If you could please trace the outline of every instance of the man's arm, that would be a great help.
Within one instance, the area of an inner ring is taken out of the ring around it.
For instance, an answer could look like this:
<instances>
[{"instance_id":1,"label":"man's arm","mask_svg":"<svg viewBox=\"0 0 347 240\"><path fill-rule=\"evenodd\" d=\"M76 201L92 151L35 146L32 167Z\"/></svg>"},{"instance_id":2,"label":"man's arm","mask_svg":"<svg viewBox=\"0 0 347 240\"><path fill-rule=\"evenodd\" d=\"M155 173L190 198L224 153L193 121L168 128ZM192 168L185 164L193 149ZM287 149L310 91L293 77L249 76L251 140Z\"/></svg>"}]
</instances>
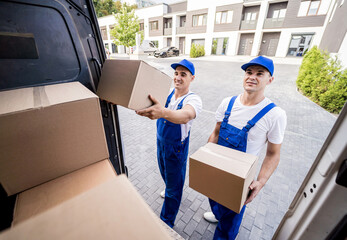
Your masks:
<instances>
[{"instance_id":1,"label":"man's arm","mask_svg":"<svg viewBox=\"0 0 347 240\"><path fill-rule=\"evenodd\" d=\"M219 134L221 123L222 122L217 122L215 128L212 133L208 139L208 142L216 143L218 142Z\"/></svg>"},{"instance_id":2,"label":"man's arm","mask_svg":"<svg viewBox=\"0 0 347 240\"><path fill-rule=\"evenodd\" d=\"M143 116L147 117L151 119L156 119L163 118L173 123L178 124L185 124L196 117L195 109L190 105L189 104L185 105L182 109L173 111L162 106L155 98L150 95L149 97L150 99L154 104L154 105L145 109L136 111L137 114Z\"/></svg>"},{"instance_id":3,"label":"man's arm","mask_svg":"<svg viewBox=\"0 0 347 240\"><path fill-rule=\"evenodd\" d=\"M250 203L256 196L268 180L273 173L276 168L277 168L280 158L280 152L281 144L275 144L268 142L267 151L257 179L256 181L253 181L249 188L250 188L251 192L250 196L247 199L245 203L246 204Z\"/></svg>"}]
</instances>

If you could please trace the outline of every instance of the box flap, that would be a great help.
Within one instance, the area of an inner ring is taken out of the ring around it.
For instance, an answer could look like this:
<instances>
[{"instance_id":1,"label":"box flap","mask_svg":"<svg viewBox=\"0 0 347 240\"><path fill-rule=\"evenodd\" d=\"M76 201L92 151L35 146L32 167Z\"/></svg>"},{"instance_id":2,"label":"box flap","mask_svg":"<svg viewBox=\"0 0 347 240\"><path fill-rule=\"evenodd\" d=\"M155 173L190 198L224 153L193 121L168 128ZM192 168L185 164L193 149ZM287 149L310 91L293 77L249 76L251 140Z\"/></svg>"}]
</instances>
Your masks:
<instances>
[{"instance_id":1,"label":"box flap","mask_svg":"<svg viewBox=\"0 0 347 240\"><path fill-rule=\"evenodd\" d=\"M128 106L128 105L136 79L140 64L140 60L121 60L107 59L104 64L100 81L97 91L97 95L102 99L117 105Z\"/></svg>"},{"instance_id":2,"label":"box flap","mask_svg":"<svg viewBox=\"0 0 347 240\"><path fill-rule=\"evenodd\" d=\"M96 94L95 94L85 87L79 82L72 82L70 83L59 84L53 85L48 85L43 87L48 99L50 105L55 105L67 102L79 101L83 99L94 98L98 98ZM42 101L45 96L42 93L41 95ZM44 100L42 103L44 107L45 105Z\"/></svg>"},{"instance_id":3,"label":"box flap","mask_svg":"<svg viewBox=\"0 0 347 240\"><path fill-rule=\"evenodd\" d=\"M13 112L17 112L32 108L34 107L34 101L33 88L22 88L24 89L12 90L0 92L0 115L8 114L9 113Z\"/></svg>"},{"instance_id":4,"label":"box flap","mask_svg":"<svg viewBox=\"0 0 347 240\"><path fill-rule=\"evenodd\" d=\"M51 105L55 105L68 102L78 101L83 99L92 98L97 98L97 96L86 88L79 82L73 82L69 83L51 85L29 88L25 88L0 92L0 102L2 103L0 106L0 115L13 114L19 112L36 108L40 108L45 107Z\"/></svg>"},{"instance_id":5,"label":"box flap","mask_svg":"<svg viewBox=\"0 0 347 240\"><path fill-rule=\"evenodd\" d=\"M240 177L245 178L247 177L252 166L256 161L258 157L253 155L242 152L213 143L208 143L202 147L190 157L198 160L206 164L214 167L228 172ZM215 161L216 157L219 161Z\"/></svg>"},{"instance_id":6,"label":"box flap","mask_svg":"<svg viewBox=\"0 0 347 240\"><path fill-rule=\"evenodd\" d=\"M0 239L99 239L171 239L168 233L161 224L150 208L137 192L126 177L123 175L113 179L90 190L24 222L0 234Z\"/></svg>"}]
</instances>

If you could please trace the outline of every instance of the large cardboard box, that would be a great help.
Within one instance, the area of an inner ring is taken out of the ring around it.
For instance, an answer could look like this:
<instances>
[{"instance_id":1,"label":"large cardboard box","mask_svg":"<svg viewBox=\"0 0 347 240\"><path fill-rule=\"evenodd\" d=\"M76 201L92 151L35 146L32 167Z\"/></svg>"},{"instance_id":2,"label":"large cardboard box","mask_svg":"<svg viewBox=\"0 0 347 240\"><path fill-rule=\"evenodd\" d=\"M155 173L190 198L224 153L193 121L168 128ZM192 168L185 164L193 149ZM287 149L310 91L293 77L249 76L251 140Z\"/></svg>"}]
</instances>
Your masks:
<instances>
[{"instance_id":1,"label":"large cardboard box","mask_svg":"<svg viewBox=\"0 0 347 240\"><path fill-rule=\"evenodd\" d=\"M105 136L98 97L78 82L68 83L0 92L0 182L9 195L17 193L91 164L109 157Z\"/></svg>"},{"instance_id":2,"label":"large cardboard box","mask_svg":"<svg viewBox=\"0 0 347 240\"><path fill-rule=\"evenodd\" d=\"M64 202L59 205L29 219L0 234L0 239L33 239L37 240L42 239L46 240L63 239L118 239L122 240L151 239L170 239L168 232L149 207L124 175L122 175L97 186L92 189Z\"/></svg>"},{"instance_id":3,"label":"large cardboard box","mask_svg":"<svg viewBox=\"0 0 347 240\"><path fill-rule=\"evenodd\" d=\"M100 81L98 86L97 95L102 99L121 106L135 110L143 109L152 105L153 103L149 100L148 96L151 95L157 99L164 106L169 93L172 80L170 77L144 62L140 60L115 60L107 59L104 64Z\"/></svg>"},{"instance_id":4,"label":"large cardboard box","mask_svg":"<svg viewBox=\"0 0 347 240\"><path fill-rule=\"evenodd\" d=\"M47 210L60 204L107 181L116 177L116 172L108 159L106 159L63 176L20 193L17 196L13 218L12 226L14 226L21 222Z\"/></svg>"},{"instance_id":5,"label":"large cardboard box","mask_svg":"<svg viewBox=\"0 0 347 240\"><path fill-rule=\"evenodd\" d=\"M194 189L235 212L239 213L241 210L246 200L249 190L248 188L255 176L256 170L257 156L252 155L219 145L212 143L208 143L190 156L189 179L189 186Z\"/></svg>"}]
</instances>

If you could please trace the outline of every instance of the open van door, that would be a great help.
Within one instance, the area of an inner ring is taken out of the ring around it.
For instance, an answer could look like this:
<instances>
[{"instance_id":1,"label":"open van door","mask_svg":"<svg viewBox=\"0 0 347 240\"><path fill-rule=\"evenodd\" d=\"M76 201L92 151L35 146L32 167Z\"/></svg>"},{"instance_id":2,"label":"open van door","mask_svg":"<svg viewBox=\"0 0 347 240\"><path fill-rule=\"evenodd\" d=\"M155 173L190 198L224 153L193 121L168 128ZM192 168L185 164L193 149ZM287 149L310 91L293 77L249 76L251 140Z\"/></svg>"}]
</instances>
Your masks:
<instances>
[{"instance_id":1,"label":"open van door","mask_svg":"<svg viewBox=\"0 0 347 240\"><path fill-rule=\"evenodd\" d=\"M331 131L317 156L317 157L287 211L275 233L273 239L283 240L292 239L290 240L301 239L347 239L347 117L347 104L345 104Z\"/></svg>"},{"instance_id":2,"label":"open van door","mask_svg":"<svg viewBox=\"0 0 347 240\"><path fill-rule=\"evenodd\" d=\"M92 0L0 0L0 91L12 89L78 81L95 93L97 89L102 68L106 58L105 50L93 5ZM100 100L101 109L109 152L109 158L118 174L128 173L124 162L117 106ZM0 209L1 215L0 230L8 227L11 221L11 215L15 196L8 197L0 186Z\"/></svg>"}]
</instances>

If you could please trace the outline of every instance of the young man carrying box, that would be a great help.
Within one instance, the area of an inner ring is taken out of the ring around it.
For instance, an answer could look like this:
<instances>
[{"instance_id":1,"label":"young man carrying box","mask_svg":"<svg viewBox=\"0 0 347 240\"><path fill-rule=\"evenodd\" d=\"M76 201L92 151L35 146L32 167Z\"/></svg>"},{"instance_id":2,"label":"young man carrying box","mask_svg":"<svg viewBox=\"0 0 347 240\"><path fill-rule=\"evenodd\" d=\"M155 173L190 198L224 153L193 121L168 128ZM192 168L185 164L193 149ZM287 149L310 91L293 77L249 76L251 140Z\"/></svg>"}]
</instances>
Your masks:
<instances>
[{"instance_id":1,"label":"young man carrying box","mask_svg":"<svg viewBox=\"0 0 347 240\"><path fill-rule=\"evenodd\" d=\"M185 59L177 63L172 64L171 67L175 70L174 77L174 88L168 97L165 107L160 105L156 99L151 96L150 97L154 105L148 108L135 112L138 114L153 119L157 119L157 154L159 169L166 186L165 192L161 193L162 197L165 197L160 217L163 221L171 227L174 227L174 222L180 206L185 178L189 144L190 129L193 121L201 111L202 107L202 102L199 96L193 93L189 90L190 84L194 79L195 69L193 63Z\"/></svg>"},{"instance_id":2,"label":"young man carrying box","mask_svg":"<svg viewBox=\"0 0 347 240\"><path fill-rule=\"evenodd\" d=\"M265 89L274 79L273 75L274 69L273 60L260 56L241 66L245 73L243 83L244 93L237 96L225 98L217 109L216 116L217 123L213 131L208 140L210 142L255 155L258 155L267 142L267 151L257 179L253 181L249 187L251 192L244 205L240 213L238 214L214 201L209 199L212 212L205 212L204 217L207 221L214 222L218 222L213 239L235 239L239 231L246 204L250 203L256 196L270 177L278 165L280 158L280 150L284 135L286 124L286 113L264 96Z\"/></svg>"}]
</instances>

